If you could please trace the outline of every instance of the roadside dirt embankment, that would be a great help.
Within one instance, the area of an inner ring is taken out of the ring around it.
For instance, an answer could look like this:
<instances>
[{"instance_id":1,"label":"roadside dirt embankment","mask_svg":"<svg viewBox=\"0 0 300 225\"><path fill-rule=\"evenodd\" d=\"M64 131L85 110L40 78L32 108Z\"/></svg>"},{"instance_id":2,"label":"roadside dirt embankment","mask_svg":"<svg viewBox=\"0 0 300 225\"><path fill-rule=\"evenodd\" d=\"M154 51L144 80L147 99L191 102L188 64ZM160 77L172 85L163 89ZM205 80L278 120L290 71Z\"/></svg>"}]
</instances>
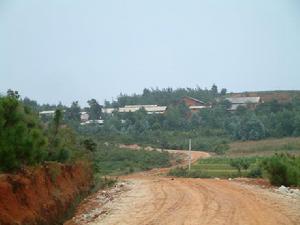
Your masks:
<instances>
[{"instance_id":1,"label":"roadside dirt embankment","mask_svg":"<svg viewBox=\"0 0 300 225\"><path fill-rule=\"evenodd\" d=\"M84 193L88 192L92 183L92 171L90 166L82 162L71 165L66 165L58 163L46 163L45 165L32 169L27 169L16 174L0 174L0 225L23 225L27 224L34 225L43 224L47 225L56 224L64 219L69 210L74 206L74 202Z\"/></svg>"}]
</instances>

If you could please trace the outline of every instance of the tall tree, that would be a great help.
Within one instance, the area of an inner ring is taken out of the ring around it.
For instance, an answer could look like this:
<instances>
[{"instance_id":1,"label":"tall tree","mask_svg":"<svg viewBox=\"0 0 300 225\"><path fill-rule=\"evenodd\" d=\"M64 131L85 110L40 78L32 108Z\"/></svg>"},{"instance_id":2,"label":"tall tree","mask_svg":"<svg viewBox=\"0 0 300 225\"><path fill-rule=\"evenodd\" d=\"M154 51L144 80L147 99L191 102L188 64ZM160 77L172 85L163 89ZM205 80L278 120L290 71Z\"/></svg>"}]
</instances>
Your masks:
<instances>
[{"instance_id":1,"label":"tall tree","mask_svg":"<svg viewBox=\"0 0 300 225\"><path fill-rule=\"evenodd\" d=\"M38 112L39 108L39 106L37 102L28 98L29 97L25 97L23 100L24 107L25 106L26 106L32 109L37 112Z\"/></svg>"},{"instance_id":2,"label":"tall tree","mask_svg":"<svg viewBox=\"0 0 300 225\"><path fill-rule=\"evenodd\" d=\"M226 96L227 90L226 88L222 88L220 94L220 95L224 96L225 94Z\"/></svg>"},{"instance_id":3,"label":"tall tree","mask_svg":"<svg viewBox=\"0 0 300 225\"><path fill-rule=\"evenodd\" d=\"M46 148L47 140L43 133L36 114L32 113L28 107L25 108L19 100L19 95L14 92L9 92L7 96L3 97L0 97L0 170L6 171L16 169L23 165L32 164L39 162L43 159L46 154Z\"/></svg>"},{"instance_id":4,"label":"tall tree","mask_svg":"<svg viewBox=\"0 0 300 225\"><path fill-rule=\"evenodd\" d=\"M219 95L218 94L218 88L214 83L211 88L212 94L215 96Z\"/></svg>"},{"instance_id":5,"label":"tall tree","mask_svg":"<svg viewBox=\"0 0 300 225\"><path fill-rule=\"evenodd\" d=\"M100 119L102 112L102 106L96 101L98 100L93 99L89 100L87 102L89 105L89 113L88 111L90 119L95 120L96 120Z\"/></svg>"},{"instance_id":6,"label":"tall tree","mask_svg":"<svg viewBox=\"0 0 300 225\"><path fill-rule=\"evenodd\" d=\"M65 114L65 118L67 121L76 122L80 122L80 113L81 109L78 103L78 101L74 101L71 105L71 107L66 109Z\"/></svg>"}]
</instances>

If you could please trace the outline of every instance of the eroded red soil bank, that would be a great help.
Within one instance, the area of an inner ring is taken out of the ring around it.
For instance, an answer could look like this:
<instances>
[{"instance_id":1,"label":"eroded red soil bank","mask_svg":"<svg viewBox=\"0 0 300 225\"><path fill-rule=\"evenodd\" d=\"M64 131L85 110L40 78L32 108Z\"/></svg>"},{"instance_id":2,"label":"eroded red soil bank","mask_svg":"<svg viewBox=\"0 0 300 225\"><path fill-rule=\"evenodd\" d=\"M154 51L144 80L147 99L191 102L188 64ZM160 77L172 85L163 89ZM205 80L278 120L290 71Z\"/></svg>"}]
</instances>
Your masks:
<instances>
[{"instance_id":1,"label":"eroded red soil bank","mask_svg":"<svg viewBox=\"0 0 300 225\"><path fill-rule=\"evenodd\" d=\"M55 224L63 220L67 212L68 212L80 195L89 191L92 183L92 172L90 166L87 164L82 162L71 165L67 165L56 163L49 163L34 169L28 169L17 174L4 174L0 175L0 225L22 225Z\"/></svg>"}]
</instances>

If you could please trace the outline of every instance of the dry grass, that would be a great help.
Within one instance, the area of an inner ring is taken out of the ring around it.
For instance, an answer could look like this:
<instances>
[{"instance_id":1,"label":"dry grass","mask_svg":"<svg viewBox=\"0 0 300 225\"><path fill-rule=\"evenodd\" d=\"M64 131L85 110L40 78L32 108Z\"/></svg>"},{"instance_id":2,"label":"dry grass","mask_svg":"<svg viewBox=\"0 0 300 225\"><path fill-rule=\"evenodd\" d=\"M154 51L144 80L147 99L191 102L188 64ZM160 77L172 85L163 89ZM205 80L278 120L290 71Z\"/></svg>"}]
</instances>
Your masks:
<instances>
[{"instance_id":1,"label":"dry grass","mask_svg":"<svg viewBox=\"0 0 300 225\"><path fill-rule=\"evenodd\" d=\"M300 155L300 137L291 137L287 138L275 139L270 139L257 141L253 141L235 142L230 144L230 148L226 154L226 155L231 156L263 156L272 155L275 153L287 152L291 154Z\"/></svg>"},{"instance_id":2,"label":"dry grass","mask_svg":"<svg viewBox=\"0 0 300 225\"><path fill-rule=\"evenodd\" d=\"M232 96L238 97L243 96L247 96L251 97L260 96L264 102L268 102L273 100L275 99L280 102L288 102L292 100L292 98L296 97L300 97L300 91L260 91L256 92L252 92L234 93L229 94Z\"/></svg>"}]
</instances>

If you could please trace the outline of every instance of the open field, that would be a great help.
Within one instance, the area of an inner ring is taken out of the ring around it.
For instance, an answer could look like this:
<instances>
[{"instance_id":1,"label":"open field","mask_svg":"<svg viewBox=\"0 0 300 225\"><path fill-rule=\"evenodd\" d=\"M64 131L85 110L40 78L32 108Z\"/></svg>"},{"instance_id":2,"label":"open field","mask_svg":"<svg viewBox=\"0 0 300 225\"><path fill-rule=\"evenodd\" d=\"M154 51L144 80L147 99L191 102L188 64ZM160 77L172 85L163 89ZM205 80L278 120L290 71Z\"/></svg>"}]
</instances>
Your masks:
<instances>
[{"instance_id":1,"label":"open field","mask_svg":"<svg viewBox=\"0 0 300 225\"><path fill-rule=\"evenodd\" d=\"M258 161L262 158L258 157L249 157L245 158L249 163L249 169L242 169L240 172L230 164L231 160L236 158L223 157L219 156L217 157L213 157L199 160L191 166L191 171L188 171L187 168L177 168L171 169L169 175L174 176L184 177L203 178L224 178L247 177L251 177L258 175L253 173L258 169L257 165Z\"/></svg>"},{"instance_id":2,"label":"open field","mask_svg":"<svg viewBox=\"0 0 300 225\"><path fill-rule=\"evenodd\" d=\"M250 168L246 170L241 170L241 173L238 173L237 169L231 166L230 163L230 158L224 157L218 157L214 158L211 158L200 160L192 166L191 171L193 173L197 174L197 172L201 172L202 175L208 177L230 178L232 178L240 176L247 176L251 169ZM256 159L254 158L252 159L251 160L251 165L254 166Z\"/></svg>"},{"instance_id":3,"label":"open field","mask_svg":"<svg viewBox=\"0 0 300 225\"><path fill-rule=\"evenodd\" d=\"M135 172L147 170L155 168L167 167L171 165L171 156L168 152L150 151L140 149L139 151L132 151L132 149L128 149L124 148L123 149L111 147L107 147L97 151L94 155L94 162L95 160L94 166L96 171L98 175L102 176L109 175L117 176Z\"/></svg>"},{"instance_id":4,"label":"open field","mask_svg":"<svg viewBox=\"0 0 300 225\"><path fill-rule=\"evenodd\" d=\"M300 137L290 137L286 138L276 139L271 139L256 141L248 141L234 142L230 144L230 148L226 153L227 156L235 157L235 156L239 157L240 156L269 156L274 154L275 153L284 153L282 152L298 155L300 155Z\"/></svg>"},{"instance_id":5,"label":"open field","mask_svg":"<svg viewBox=\"0 0 300 225\"><path fill-rule=\"evenodd\" d=\"M200 177L204 178L215 177L223 178L246 177L252 177L263 176L262 171L258 167L259 162L264 158L274 155L276 153L287 153L295 155L300 155L300 137L296 138L292 138L272 139L257 141L253 141L235 142L230 144L230 148L224 156L214 156L210 158L200 160L193 164L190 173L185 169L177 169L171 170L171 175L189 177ZM243 158L249 161L250 165L248 169L242 169L240 173L235 168L230 165L230 160L237 158Z\"/></svg>"}]
</instances>

